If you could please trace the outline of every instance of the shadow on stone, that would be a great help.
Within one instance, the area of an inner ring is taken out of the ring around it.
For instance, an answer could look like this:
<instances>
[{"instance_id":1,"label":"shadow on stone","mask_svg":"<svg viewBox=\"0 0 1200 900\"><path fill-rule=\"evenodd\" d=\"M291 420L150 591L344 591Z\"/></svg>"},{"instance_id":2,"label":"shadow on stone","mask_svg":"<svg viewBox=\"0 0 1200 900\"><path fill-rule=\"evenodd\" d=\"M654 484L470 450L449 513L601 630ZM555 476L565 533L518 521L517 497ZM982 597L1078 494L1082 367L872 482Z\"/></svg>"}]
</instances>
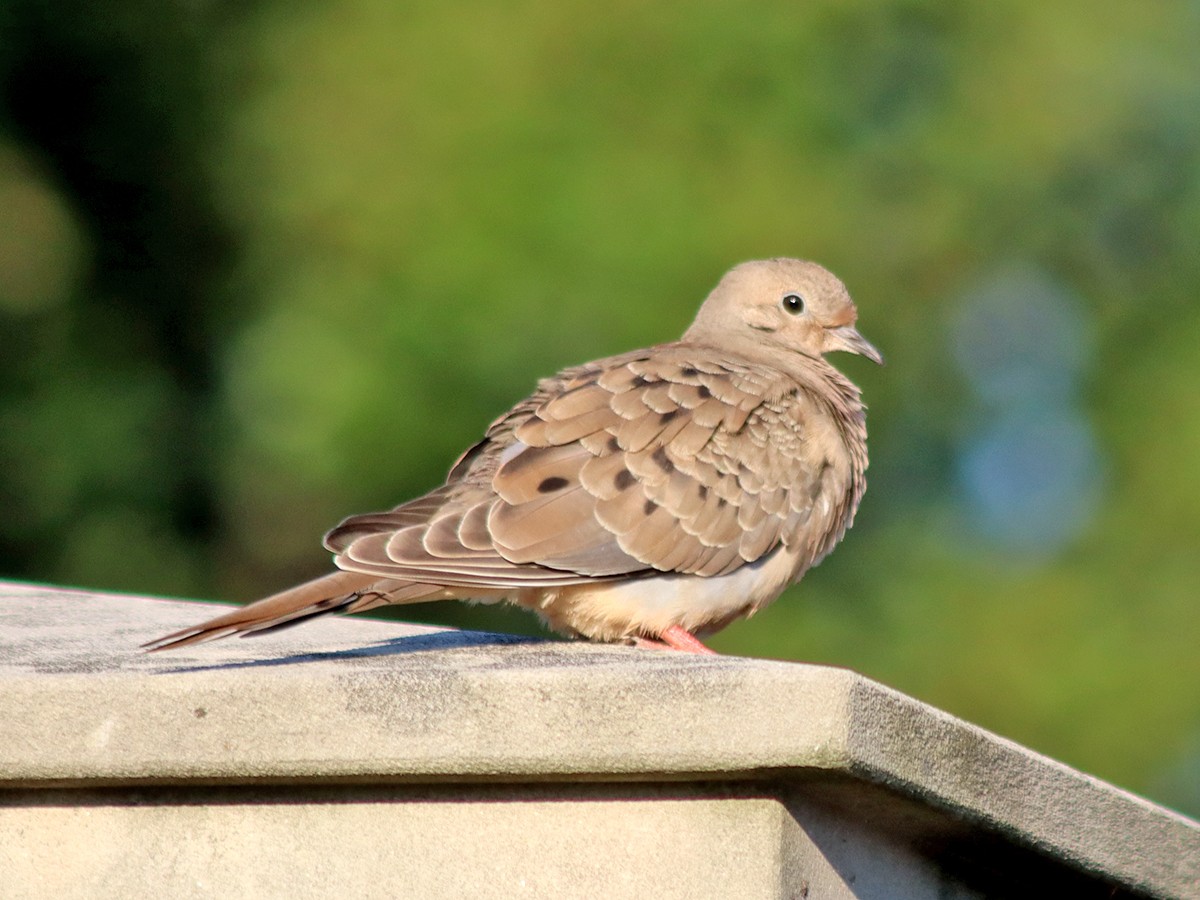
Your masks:
<instances>
[{"instance_id":1,"label":"shadow on stone","mask_svg":"<svg viewBox=\"0 0 1200 900\"><path fill-rule=\"evenodd\" d=\"M158 669L154 674L175 674L283 666L338 660L349 660L434 652L486 646L531 646L560 643L534 637L475 632L448 632L397 637L366 646L342 650L294 654L280 657L233 661L207 665L184 665ZM245 636L252 638L259 635L253 634Z\"/></svg>"}]
</instances>

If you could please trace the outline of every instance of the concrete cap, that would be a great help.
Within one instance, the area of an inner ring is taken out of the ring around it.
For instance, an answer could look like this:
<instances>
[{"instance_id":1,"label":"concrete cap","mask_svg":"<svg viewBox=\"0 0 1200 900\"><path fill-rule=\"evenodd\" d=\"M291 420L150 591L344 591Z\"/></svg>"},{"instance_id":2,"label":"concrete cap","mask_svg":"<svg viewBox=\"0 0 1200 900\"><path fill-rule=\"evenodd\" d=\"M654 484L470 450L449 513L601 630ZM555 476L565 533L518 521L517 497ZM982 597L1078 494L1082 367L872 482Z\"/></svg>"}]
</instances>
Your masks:
<instances>
[{"instance_id":1,"label":"concrete cap","mask_svg":"<svg viewBox=\"0 0 1200 900\"><path fill-rule=\"evenodd\" d=\"M670 781L757 780L815 785L866 784L950 821L965 822L1136 890L1159 896L1200 896L1200 824L943 713L847 670L793 663L560 642L355 619L327 619L252 640L232 639L155 654L141 653L138 644L207 618L221 606L0 583L0 788L202 783L393 782Z\"/></svg>"}]
</instances>

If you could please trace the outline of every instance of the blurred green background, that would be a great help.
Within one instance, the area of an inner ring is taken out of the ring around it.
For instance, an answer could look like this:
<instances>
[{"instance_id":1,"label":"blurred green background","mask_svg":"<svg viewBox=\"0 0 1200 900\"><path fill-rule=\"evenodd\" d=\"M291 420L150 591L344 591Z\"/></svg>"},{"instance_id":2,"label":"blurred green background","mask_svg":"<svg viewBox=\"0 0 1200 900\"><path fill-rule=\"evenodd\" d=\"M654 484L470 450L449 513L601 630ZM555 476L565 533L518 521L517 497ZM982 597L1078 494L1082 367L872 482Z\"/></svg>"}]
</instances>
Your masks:
<instances>
[{"instance_id":1,"label":"blurred green background","mask_svg":"<svg viewBox=\"0 0 1200 900\"><path fill-rule=\"evenodd\" d=\"M719 651L846 665L1055 757L1196 815L1200 810L1200 164L1200 6L1193 2L738 2L577 4L334 0L174 3L7 0L0 8L0 575L177 596L246 600L329 569L319 536L345 514L389 507L434 485L490 420L558 367L678 336L706 292L733 262L775 254L816 258L842 276L859 303L861 330L888 355L884 370L847 355L834 360L863 387L871 409L871 489L843 547L772 608L712 640ZM537 633L524 612L443 604L398 612L429 621Z\"/></svg>"}]
</instances>

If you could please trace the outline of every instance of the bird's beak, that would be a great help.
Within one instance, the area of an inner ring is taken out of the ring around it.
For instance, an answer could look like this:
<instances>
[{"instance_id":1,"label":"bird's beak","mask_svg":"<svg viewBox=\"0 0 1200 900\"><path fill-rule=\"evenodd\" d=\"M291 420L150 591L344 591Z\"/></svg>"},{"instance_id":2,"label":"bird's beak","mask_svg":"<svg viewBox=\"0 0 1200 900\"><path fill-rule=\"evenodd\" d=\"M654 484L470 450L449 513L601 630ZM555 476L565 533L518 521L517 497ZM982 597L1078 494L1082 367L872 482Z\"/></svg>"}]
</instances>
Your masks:
<instances>
[{"instance_id":1,"label":"bird's beak","mask_svg":"<svg viewBox=\"0 0 1200 900\"><path fill-rule=\"evenodd\" d=\"M840 350L862 355L880 365L884 365L884 359L880 351L868 341L851 324L826 330L828 350Z\"/></svg>"}]
</instances>

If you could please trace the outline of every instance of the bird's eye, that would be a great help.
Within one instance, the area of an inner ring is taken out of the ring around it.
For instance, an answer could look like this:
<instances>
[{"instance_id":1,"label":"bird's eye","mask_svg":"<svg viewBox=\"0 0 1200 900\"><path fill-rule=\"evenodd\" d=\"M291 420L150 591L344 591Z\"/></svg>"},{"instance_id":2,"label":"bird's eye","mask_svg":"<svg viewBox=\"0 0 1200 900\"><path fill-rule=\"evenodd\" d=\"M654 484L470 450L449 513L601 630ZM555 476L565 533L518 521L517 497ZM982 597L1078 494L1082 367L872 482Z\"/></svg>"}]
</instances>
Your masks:
<instances>
[{"instance_id":1,"label":"bird's eye","mask_svg":"<svg viewBox=\"0 0 1200 900\"><path fill-rule=\"evenodd\" d=\"M782 298L782 306L790 315L798 315L804 312L805 306L804 299L799 294L793 293L789 293Z\"/></svg>"}]
</instances>

